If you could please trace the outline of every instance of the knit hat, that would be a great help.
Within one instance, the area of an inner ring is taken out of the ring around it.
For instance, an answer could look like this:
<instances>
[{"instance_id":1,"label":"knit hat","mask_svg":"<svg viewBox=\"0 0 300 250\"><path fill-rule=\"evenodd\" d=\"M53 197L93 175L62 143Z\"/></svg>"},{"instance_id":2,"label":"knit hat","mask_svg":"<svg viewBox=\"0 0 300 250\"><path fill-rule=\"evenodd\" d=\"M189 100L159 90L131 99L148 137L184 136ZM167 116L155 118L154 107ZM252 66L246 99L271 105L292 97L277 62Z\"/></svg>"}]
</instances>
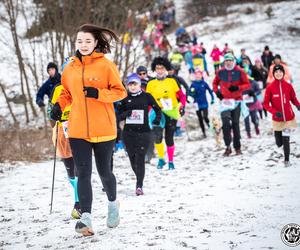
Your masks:
<instances>
[{"instance_id":1,"label":"knit hat","mask_svg":"<svg viewBox=\"0 0 300 250\"><path fill-rule=\"evenodd\" d=\"M224 61L231 60L229 61L234 61L235 60L234 56L230 53L226 53L224 56Z\"/></svg>"},{"instance_id":2,"label":"knit hat","mask_svg":"<svg viewBox=\"0 0 300 250\"><path fill-rule=\"evenodd\" d=\"M146 72L147 74L147 68L144 66L140 66L136 69L136 73L139 74L141 72Z\"/></svg>"},{"instance_id":3,"label":"knit hat","mask_svg":"<svg viewBox=\"0 0 300 250\"><path fill-rule=\"evenodd\" d=\"M281 61L281 56L278 54L277 53L274 57L274 59L280 59Z\"/></svg>"},{"instance_id":4,"label":"knit hat","mask_svg":"<svg viewBox=\"0 0 300 250\"><path fill-rule=\"evenodd\" d=\"M57 69L55 70L58 71L58 68L56 64L52 62L49 62L47 66L47 71L51 68Z\"/></svg>"},{"instance_id":5,"label":"knit hat","mask_svg":"<svg viewBox=\"0 0 300 250\"><path fill-rule=\"evenodd\" d=\"M257 62L262 63L261 58L257 57L256 59L255 57L255 64Z\"/></svg>"},{"instance_id":6,"label":"knit hat","mask_svg":"<svg viewBox=\"0 0 300 250\"><path fill-rule=\"evenodd\" d=\"M141 84L141 82L140 77L135 73L131 73L133 74L130 74L127 78L126 84L128 85L130 83L134 82L140 84Z\"/></svg>"},{"instance_id":7,"label":"knit hat","mask_svg":"<svg viewBox=\"0 0 300 250\"><path fill-rule=\"evenodd\" d=\"M273 77L274 75L277 70L279 70L283 72L283 74L285 74L285 70L283 66L279 64L280 65L275 65L273 69Z\"/></svg>"},{"instance_id":8,"label":"knit hat","mask_svg":"<svg viewBox=\"0 0 300 250\"><path fill-rule=\"evenodd\" d=\"M171 64L170 61L166 58L161 57L158 57L154 58L154 59L151 65L152 72L153 70L154 72L157 65L161 65L165 67L167 71L168 70L172 69L171 68Z\"/></svg>"}]
</instances>

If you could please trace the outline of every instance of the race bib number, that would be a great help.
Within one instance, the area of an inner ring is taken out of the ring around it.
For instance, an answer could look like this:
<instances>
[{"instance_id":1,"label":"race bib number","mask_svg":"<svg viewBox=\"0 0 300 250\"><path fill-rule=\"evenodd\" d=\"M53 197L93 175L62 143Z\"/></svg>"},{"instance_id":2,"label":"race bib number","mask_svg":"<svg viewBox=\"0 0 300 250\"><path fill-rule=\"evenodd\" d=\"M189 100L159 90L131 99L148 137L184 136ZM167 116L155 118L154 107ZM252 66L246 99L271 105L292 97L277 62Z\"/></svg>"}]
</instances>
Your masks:
<instances>
[{"instance_id":1,"label":"race bib number","mask_svg":"<svg viewBox=\"0 0 300 250\"><path fill-rule=\"evenodd\" d=\"M244 95L243 96L243 101L246 103L253 103L254 101L254 97L253 96L249 96L248 94Z\"/></svg>"},{"instance_id":2,"label":"race bib number","mask_svg":"<svg viewBox=\"0 0 300 250\"><path fill-rule=\"evenodd\" d=\"M224 109L228 109L228 110L232 109L232 111L235 107L235 100L233 99L223 99L221 102L221 107Z\"/></svg>"},{"instance_id":3,"label":"race bib number","mask_svg":"<svg viewBox=\"0 0 300 250\"><path fill-rule=\"evenodd\" d=\"M170 98L161 98L160 101L162 105L163 110L167 110L166 111L174 109L173 108L172 103L172 99Z\"/></svg>"},{"instance_id":4,"label":"race bib number","mask_svg":"<svg viewBox=\"0 0 300 250\"><path fill-rule=\"evenodd\" d=\"M291 133L291 129L285 128L287 129L283 129L282 133L282 137L283 136L289 137Z\"/></svg>"},{"instance_id":5,"label":"race bib number","mask_svg":"<svg viewBox=\"0 0 300 250\"><path fill-rule=\"evenodd\" d=\"M65 138L68 138L68 121L63 121L65 122L62 122L63 133L64 133Z\"/></svg>"},{"instance_id":6,"label":"race bib number","mask_svg":"<svg viewBox=\"0 0 300 250\"><path fill-rule=\"evenodd\" d=\"M132 110L131 116L126 118L126 124L144 124L144 110Z\"/></svg>"},{"instance_id":7,"label":"race bib number","mask_svg":"<svg viewBox=\"0 0 300 250\"><path fill-rule=\"evenodd\" d=\"M263 89L263 82L262 81L258 81L259 88L262 89Z\"/></svg>"}]
</instances>

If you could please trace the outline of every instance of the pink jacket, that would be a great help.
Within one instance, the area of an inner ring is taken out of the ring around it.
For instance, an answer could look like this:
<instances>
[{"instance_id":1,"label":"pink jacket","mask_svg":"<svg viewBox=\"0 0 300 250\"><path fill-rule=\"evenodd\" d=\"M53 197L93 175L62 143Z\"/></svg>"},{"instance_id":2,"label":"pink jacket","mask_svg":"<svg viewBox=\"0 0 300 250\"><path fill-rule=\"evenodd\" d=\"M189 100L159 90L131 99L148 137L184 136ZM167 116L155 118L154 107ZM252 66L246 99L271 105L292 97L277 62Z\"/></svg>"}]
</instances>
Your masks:
<instances>
[{"instance_id":1,"label":"pink jacket","mask_svg":"<svg viewBox=\"0 0 300 250\"><path fill-rule=\"evenodd\" d=\"M216 62L220 61L220 57L222 54L220 50L218 49L220 48L215 48L217 49L213 49L210 56L211 56L213 61Z\"/></svg>"}]
</instances>

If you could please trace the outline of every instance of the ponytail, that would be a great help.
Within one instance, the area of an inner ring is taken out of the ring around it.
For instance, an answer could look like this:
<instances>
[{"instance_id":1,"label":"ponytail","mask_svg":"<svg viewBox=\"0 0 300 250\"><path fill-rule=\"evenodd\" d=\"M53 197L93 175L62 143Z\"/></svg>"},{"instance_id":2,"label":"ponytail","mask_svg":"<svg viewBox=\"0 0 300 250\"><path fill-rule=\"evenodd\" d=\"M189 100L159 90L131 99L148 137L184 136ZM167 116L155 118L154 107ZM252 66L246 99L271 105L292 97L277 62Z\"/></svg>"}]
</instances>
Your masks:
<instances>
[{"instance_id":1,"label":"ponytail","mask_svg":"<svg viewBox=\"0 0 300 250\"><path fill-rule=\"evenodd\" d=\"M112 31L108 29L99 27L99 26L91 24L82 24L77 30L77 32L91 33L93 36L98 42L95 49L105 54L111 52L111 46L110 44L114 39L117 43L118 39L118 38L116 34Z\"/></svg>"}]
</instances>

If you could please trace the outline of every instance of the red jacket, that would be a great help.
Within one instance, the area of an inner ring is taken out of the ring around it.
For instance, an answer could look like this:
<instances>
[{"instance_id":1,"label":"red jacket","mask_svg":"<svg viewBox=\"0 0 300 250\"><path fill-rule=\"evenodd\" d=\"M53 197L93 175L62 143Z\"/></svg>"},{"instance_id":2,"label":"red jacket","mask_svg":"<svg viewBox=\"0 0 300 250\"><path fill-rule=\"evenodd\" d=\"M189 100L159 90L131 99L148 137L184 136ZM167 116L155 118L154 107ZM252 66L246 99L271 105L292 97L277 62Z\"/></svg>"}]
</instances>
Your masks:
<instances>
[{"instance_id":1,"label":"red jacket","mask_svg":"<svg viewBox=\"0 0 300 250\"><path fill-rule=\"evenodd\" d=\"M292 107L290 103L291 101L297 108L298 106L299 108L300 104L296 96L293 86L285 81L286 80L278 81L280 80L275 80L267 86L264 99L264 108L269 111L273 115L272 118L274 121L289 121L294 119L295 115L293 111ZM277 111L282 113L283 117L279 118L275 116L275 115Z\"/></svg>"},{"instance_id":2,"label":"red jacket","mask_svg":"<svg viewBox=\"0 0 300 250\"><path fill-rule=\"evenodd\" d=\"M237 66L235 66L233 70L226 70L224 67L220 69L217 73L215 78L213 82L213 90L216 94L219 90L225 99L229 99L242 100L242 93L246 90L250 89L251 87L248 77L244 70ZM228 88L233 85L238 86L239 90L238 91L230 92Z\"/></svg>"}]
</instances>

